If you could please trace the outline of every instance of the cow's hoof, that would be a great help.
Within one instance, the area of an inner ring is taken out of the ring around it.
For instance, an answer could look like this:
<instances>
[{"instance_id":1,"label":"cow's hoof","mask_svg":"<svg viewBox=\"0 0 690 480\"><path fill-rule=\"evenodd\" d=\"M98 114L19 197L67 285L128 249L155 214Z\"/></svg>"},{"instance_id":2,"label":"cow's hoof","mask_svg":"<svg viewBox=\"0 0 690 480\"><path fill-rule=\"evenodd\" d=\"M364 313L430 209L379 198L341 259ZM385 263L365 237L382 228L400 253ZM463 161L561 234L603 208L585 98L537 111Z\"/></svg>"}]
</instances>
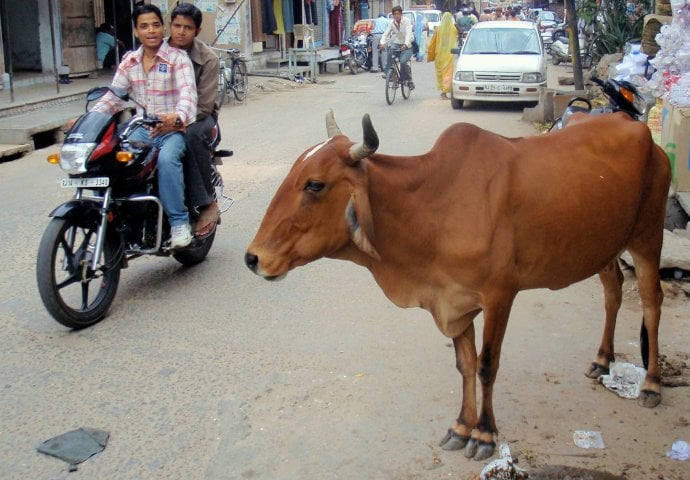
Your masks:
<instances>
[{"instance_id":1,"label":"cow's hoof","mask_svg":"<svg viewBox=\"0 0 690 480\"><path fill-rule=\"evenodd\" d=\"M464 452L464 456L469 459L474 458L475 455L478 449L479 441L473 438L470 438L465 448Z\"/></svg>"},{"instance_id":2,"label":"cow's hoof","mask_svg":"<svg viewBox=\"0 0 690 480\"><path fill-rule=\"evenodd\" d=\"M588 372L584 373L588 378L597 379L601 376L609 374L609 368L605 367L593 362Z\"/></svg>"},{"instance_id":3,"label":"cow's hoof","mask_svg":"<svg viewBox=\"0 0 690 480\"><path fill-rule=\"evenodd\" d=\"M443 450L453 451L456 450L460 450L464 448L470 438L469 436L463 436L457 433L450 428L439 444Z\"/></svg>"},{"instance_id":4,"label":"cow's hoof","mask_svg":"<svg viewBox=\"0 0 690 480\"><path fill-rule=\"evenodd\" d=\"M473 457L475 461L481 461L491 457L494 453L495 449L495 442L488 443L480 442L476 453Z\"/></svg>"},{"instance_id":5,"label":"cow's hoof","mask_svg":"<svg viewBox=\"0 0 690 480\"><path fill-rule=\"evenodd\" d=\"M641 390L638 399L638 405L643 406L641 407L651 408L655 407L659 404L661 400L661 396L659 393L649 390Z\"/></svg>"}]
</instances>

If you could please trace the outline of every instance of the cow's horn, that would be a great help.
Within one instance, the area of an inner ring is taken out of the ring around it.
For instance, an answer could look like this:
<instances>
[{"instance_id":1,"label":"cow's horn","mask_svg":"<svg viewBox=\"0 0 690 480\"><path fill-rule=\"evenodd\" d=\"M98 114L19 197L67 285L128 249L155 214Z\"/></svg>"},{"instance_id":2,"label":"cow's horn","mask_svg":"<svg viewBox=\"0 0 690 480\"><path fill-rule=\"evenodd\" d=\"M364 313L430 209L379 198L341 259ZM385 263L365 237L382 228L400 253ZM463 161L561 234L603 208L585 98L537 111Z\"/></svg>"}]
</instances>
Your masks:
<instances>
[{"instance_id":1,"label":"cow's horn","mask_svg":"<svg viewBox=\"0 0 690 480\"><path fill-rule=\"evenodd\" d=\"M336 135L340 135L342 134L340 130L335 121L333 111L330 109L326 116L326 123L328 138L330 138Z\"/></svg>"},{"instance_id":2,"label":"cow's horn","mask_svg":"<svg viewBox=\"0 0 690 480\"><path fill-rule=\"evenodd\" d=\"M362 119L363 133L363 143L353 145L350 150L350 157L354 163L355 163L372 154L376 151L379 145L379 140L370 118L369 114L365 114Z\"/></svg>"}]
</instances>

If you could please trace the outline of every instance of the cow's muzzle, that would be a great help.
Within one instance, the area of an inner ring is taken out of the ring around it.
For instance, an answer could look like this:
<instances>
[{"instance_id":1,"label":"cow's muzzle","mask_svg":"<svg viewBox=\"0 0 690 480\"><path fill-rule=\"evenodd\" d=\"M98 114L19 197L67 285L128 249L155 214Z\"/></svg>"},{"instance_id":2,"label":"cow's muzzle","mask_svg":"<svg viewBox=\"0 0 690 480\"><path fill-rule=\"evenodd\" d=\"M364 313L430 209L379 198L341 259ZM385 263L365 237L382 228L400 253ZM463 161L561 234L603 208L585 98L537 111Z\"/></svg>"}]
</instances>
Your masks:
<instances>
[{"instance_id":1,"label":"cow's muzzle","mask_svg":"<svg viewBox=\"0 0 690 480\"><path fill-rule=\"evenodd\" d=\"M275 275L272 276L263 274L260 270L259 265L259 257L256 255L249 252L246 252L244 257L245 263L250 270L256 274L261 276L265 279L270 281L274 281L283 279L287 274Z\"/></svg>"}]
</instances>

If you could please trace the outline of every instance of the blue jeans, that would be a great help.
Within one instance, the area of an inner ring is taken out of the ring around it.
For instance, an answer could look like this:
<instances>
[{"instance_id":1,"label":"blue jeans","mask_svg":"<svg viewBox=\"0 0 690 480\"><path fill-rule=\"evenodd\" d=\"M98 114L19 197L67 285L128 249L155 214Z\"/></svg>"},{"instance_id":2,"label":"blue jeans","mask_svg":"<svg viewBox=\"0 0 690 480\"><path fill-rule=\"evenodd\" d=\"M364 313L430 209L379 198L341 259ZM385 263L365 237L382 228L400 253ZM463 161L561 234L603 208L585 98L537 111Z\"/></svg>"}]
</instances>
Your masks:
<instances>
[{"instance_id":1,"label":"blue jeans","mask_svg":"<svg viewBox=\"0 0 690 480\"><path fill-rule=\"evenodd\" d=\"M401 80L412 80L409 62L413 54L413 48L408 48L402 51L399 45L396 44L387 48L387 57L385 71L387 74L391 67L393 61L392 56L395 53L399 53Z\"/></svg>"},{"instance_id":2,"label":"blue jeans","mask_svg":"<svg viewBox=\"0 0 690 480\"><path fill-rule=\"evenodd\" d=\"M186 145L182 133L174 132L150 138L148 129L142 127L135 130L129 137L131 141L140 141L150 143L159 150L157 168L159 195L171 227L190 223L187 208L185 204L185 192L183 170L183 160L186 150Z\"/></svg>"}]
</instances>

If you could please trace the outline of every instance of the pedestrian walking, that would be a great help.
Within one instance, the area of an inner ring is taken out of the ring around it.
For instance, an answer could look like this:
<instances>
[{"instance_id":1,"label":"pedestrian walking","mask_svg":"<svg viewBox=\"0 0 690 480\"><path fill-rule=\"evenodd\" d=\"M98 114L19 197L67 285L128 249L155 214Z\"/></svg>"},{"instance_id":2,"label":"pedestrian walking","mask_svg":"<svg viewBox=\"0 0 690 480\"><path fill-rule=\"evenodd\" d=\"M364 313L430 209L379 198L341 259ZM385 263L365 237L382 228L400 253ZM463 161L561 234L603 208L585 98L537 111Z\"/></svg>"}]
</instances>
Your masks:
<instances>
[{"instance_id":1,"label":"pedestrian walking","mask_svg":"<svg viewBox=\"0 0 690 480\"><path fill-rule=\"evenodd\" d=\"M385 14L380 13L374 22L372 41L372 67L370 71L373 73L379 72L379 57L381 60L381 70L385 71L386 59L386 55L380 55L379 45L382 37L388 26L389 22Z\"/></svg>"},{"instance_id":2,"label":"pedestrian walking","mask_svg":"<svg viewBox=\"0 0 690 480\"><path fill-rule=\"evenodd\" d=\"M442 17L440 24L435 30L428 46L427 57L429 62L434 61L437 87L441 93L441 98L445 99L449 99L448 93L451 91L452 83L452 77L454 69L454 56L451 52L451 49L457 47L458 41L458 33L453 16L450 12L445 12Z\"/></svg>"},{"instance_id":3,"label":"pedestrian walking","mask_svg":"<svg viewBox=\"0 0 690 480\"><path fill-rule=\"evenodd\" d=\"M426 23L424 15L420 13L418 13L415 18L415 23L414 34L417 45L417 51L415 57L417 61L424 61L426 54L427 49L426 34L428 27Z\"/></svg>"}]
</instances>

